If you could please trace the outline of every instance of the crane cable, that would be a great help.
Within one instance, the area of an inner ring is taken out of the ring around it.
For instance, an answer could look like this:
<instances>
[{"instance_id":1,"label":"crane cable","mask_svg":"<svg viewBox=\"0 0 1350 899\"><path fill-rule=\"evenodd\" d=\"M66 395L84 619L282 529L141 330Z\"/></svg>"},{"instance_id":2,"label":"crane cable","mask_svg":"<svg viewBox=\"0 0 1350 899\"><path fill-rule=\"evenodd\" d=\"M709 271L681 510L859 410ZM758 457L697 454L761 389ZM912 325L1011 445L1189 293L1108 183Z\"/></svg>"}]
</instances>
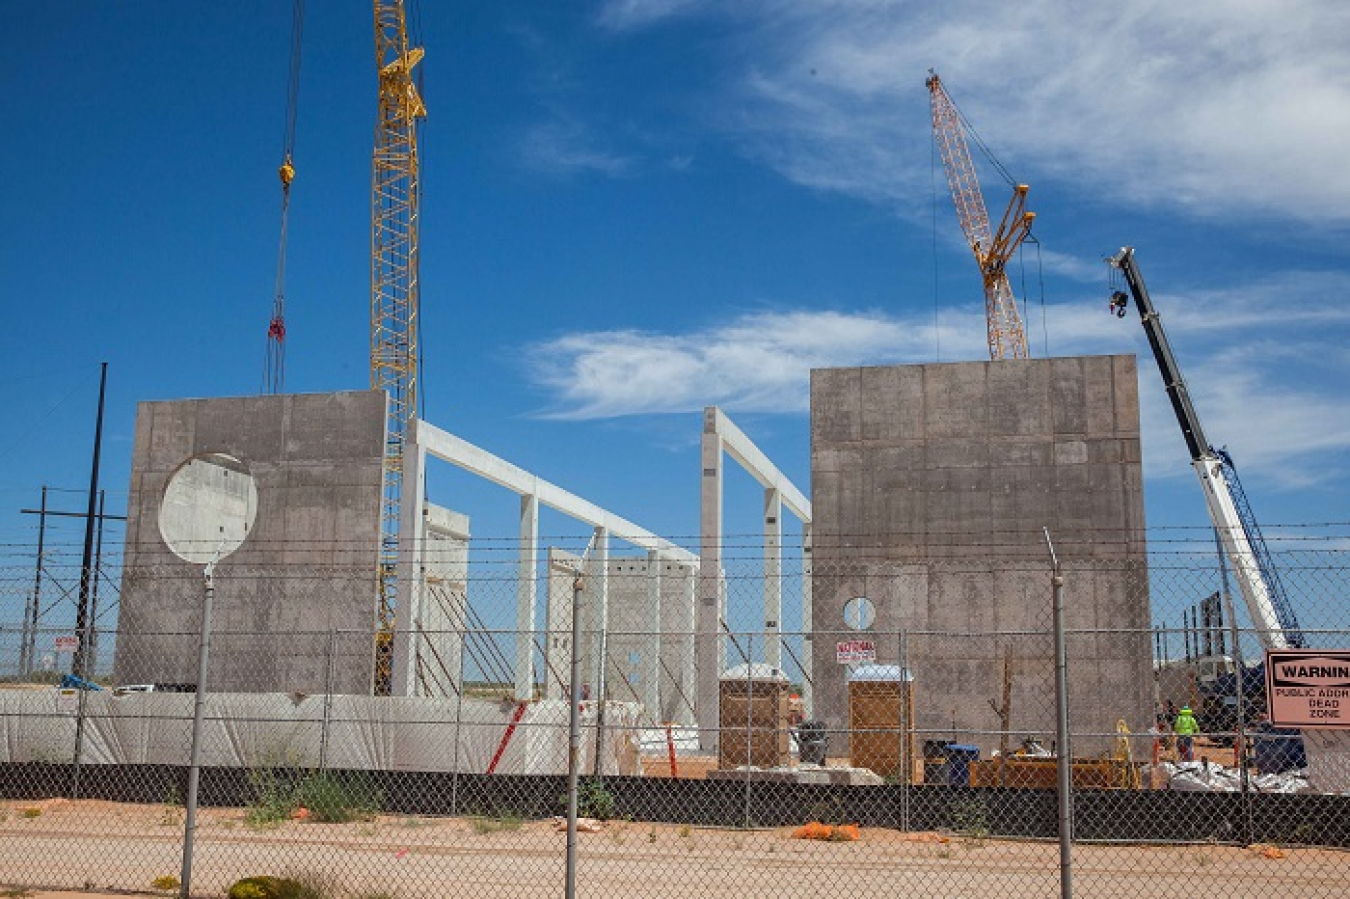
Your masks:
<instances>
[{"instance_id":1,"label":"crane cable","mask_svg":"<svg viewBox=\"0 0 1350 899\"><path fill-rule=\"evenodd\" d=\"M304 0L295 0L293 12L292 35L286 118L283 139L283 162L277 171L282 187L281 223L273 310L267 333L267 354L265 366L265 393L280 393L284 385L284 343L286 332L284 317L284 290L290 187L295 177L294 154L300 78L302 37L304 12Z\"/></svg>"}]
</instances>

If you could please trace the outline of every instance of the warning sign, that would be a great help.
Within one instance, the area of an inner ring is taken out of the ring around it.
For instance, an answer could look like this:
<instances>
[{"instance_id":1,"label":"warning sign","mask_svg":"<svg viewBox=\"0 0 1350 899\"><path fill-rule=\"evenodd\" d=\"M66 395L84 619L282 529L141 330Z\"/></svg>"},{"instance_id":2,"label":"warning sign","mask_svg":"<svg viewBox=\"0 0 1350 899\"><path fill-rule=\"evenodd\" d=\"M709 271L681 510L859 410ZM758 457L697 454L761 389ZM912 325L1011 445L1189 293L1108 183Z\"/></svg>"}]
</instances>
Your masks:
<instances>
[{"instance_id":1,"label":"warning sign","mask_svg":"<svg viewBox=\"0 0 1350 899\"><path fill-rule=\"evenodd\" d=\"M876 650L874 641L857 639L837 642L836 647L837 663L844 664L868 663L876 661Z\"/></svg>"},{"instance_id":2,"label":"warning sign","mask_svg":"<svg viewBox=\"0 0 1350 899\"><path fill-rule=\"evenodd\" d=\"M1301 649L1297 650L1268 650L1266 654L1266 673L1268 704L1271 723L1277 726L1299 728L1350 728L1350 650L1329 650Z\"/></svg>"},{"instance_id":3,"label":"warning sign","mask_svg":"<svg viewBox=\"0 0 1350 899\"><path fill-rule=\"evenodd\" d=\"M77 636L71 635L59 635L54 638L54 650L61 653L74 653L78 647L78 640Z\"/></svg>"}]
</instances>

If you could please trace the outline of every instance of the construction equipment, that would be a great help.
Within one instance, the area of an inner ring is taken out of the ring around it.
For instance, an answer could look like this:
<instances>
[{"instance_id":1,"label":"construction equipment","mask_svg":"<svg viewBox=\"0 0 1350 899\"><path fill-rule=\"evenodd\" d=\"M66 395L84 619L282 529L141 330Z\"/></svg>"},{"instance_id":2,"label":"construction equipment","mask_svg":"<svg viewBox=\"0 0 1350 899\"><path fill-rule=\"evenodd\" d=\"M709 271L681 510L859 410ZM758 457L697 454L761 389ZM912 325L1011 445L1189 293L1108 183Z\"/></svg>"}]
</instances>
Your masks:
<instances>
[{"instance_id":1,"label":"construction equipment","mask_svg":"<svg viewBox=\"0 0 1350 899\"><path fill-rule=\"evenodd\" d=\"M932 69L926 82L931 95L934 132L962 230L980 268L985 292L988 346L991 360L1029 357L1023 323L1005 270L1008 261L1028 235L1036 214L1025 209L1028 185L1013 182L1013 194L996 232L991 230L990 219L965 137L965 130L969 127L946 91L938 75ZM1005 177L1007 173L993 160Z\"/></svg>"},{"instance_id":2,"label":"construction equipment","mask_svg":"<svg viewBox=\"0 0 1350 899\"><path fill-rule=\"evenodd\" d=\"M290 187L295 177L294 154L304 11L304 0L295 0L294 4L286 122L283 146L283 161L278 171L282 189L281 225L273 309L268 328L264 381L264 393L275 394L284 389L284 355L286 331L284 316L284 288Z\"/></svg>"},{"instance_id":3,"label":"construction equipment","mask_svg":"<svg viewBox=\"0 0 1350 899\"><path fill-rule=\"evenodd\" d=\"M1134 257L1133 247L1125 247L1107 262L1121 272L1134 301L1205 496L1209 514L1263 647L1270 649L1305 647L1305 640L1292 607L1286 597L1262 535L1239 483L1230 456L1211 447L1207 442L1159 316L1153 306ZM1111 310L1119 317L1125 316L1129 298L1125 292L1116 289L1111 296Z\"/></svg>"},{"instance_id":4,"label":"construction equipment","mask_svg":"<svg viewBox=\"0 0 1350 899\"><path fill-rule=\"evenodd\" d=\"M375 692L386 695L390 688L393 626L398 593L397 574L405 441L409 425L417 417L419 278L418 208L420 200L417 128L427 113L412 71L424 56L424 49L410 45L403 0L374 0L375 59L379 78L379 97L372 170L371 358L371 388L388 391L388 407L384 464L381 539L377 584L379 600Z\"/></svg>"}]
</instances>

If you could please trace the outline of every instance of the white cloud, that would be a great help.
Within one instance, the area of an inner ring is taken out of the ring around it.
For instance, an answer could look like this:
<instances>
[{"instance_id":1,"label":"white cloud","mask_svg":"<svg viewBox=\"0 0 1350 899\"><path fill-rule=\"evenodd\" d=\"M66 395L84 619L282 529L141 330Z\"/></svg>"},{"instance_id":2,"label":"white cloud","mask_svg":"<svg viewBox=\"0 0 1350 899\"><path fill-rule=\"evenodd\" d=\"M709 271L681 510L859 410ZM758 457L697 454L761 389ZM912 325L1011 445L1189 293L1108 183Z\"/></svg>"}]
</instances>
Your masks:
<instances>
[{"instance_id":1,"label":"white cloud","mask_svg":"<svg viewBox=\"0 0 1350 899\"><path fill-rule=\"evenodd\" d=\"M633 158L608 151L597 146L586 129L574 121L556 119L536 125L530 130L522 145L522 156L528 166L538 171L562 175L581 172L594 172L611 176L628 175L636 165Z\"/></svg>"},{"instance_id":2,"label":"white cloud","mask_svg":"<svg viewBox=\"0 0 1350 899\"><path fill-rule=\"evenodd\" d=\"M809 401L809 371L816 367L920 363L941 360L982 360L985 351L982 307L968 306L942 311L936 322L930 315L891 315L878 312L756 312L704 330L677 335L621 330L569 334L529 347L525 357L537 360L530 376L553 397L547 417L582 419L693 411L714 404L739 412L805 412ZM1243 473L1256 472L1282 487L1303 487L1339 476L1326 459L1350 451L1350 412L1340 388L1350 377L1350 360L1337 338L1350 322L1350 312L1329 301L1330 276L1297 274L1230 293L1155 294L1209 441L1230 447ZM1134 309L1124 321L1109 314L1104 294L1046 306L1051 355L1135 352L1138 357L1146 469L1151 477L1191 477L1184 445ZM1038 309L1028 327L1034 357L1042 355ZM1288 379L1294 363L1304 363L1302 381ZM1306 380L1308 360L1321 377Z\"/></svg>"},{"instance_id":3,"label":"white cloud","mask_svg":"<svg viewBox=\"0 0 1350 899\"><path fill-rule=\"evenodd\" d=\"M708 0L609 0L599 12L597 20L601 26L614 31L625 31L643 28L664 20L691 12L708 5Z\"/></svg>"},{"instance_id":4,"label":"white cloud","mask_svg":"<svg viewBox=\"0 0 1350 899\"><path fill-rule=\"evenodd\" d=\"M960 106L1020 178L1057 178L1115 203L1183 208L1197 216L1274 214L1293 220L1345 223L1350 216L1350 54L1344 53L1344 35L1350 32L1350 5L1333 0L1195 0L1189 3L1125 0L1107 5L1038 0L1000 6L969 0L940 4L862 0L789 4L750 0L720 8L737 29L726 55L740 67L741 80L713 102L717 124L739 138L744 150L799 184L899 205L928 195L929 107L923 80L929 66L937 67ZM704 5L694 2L629 0L607 6L608 19L629 29L651 26Z\"/></svg>"}]
</instances>

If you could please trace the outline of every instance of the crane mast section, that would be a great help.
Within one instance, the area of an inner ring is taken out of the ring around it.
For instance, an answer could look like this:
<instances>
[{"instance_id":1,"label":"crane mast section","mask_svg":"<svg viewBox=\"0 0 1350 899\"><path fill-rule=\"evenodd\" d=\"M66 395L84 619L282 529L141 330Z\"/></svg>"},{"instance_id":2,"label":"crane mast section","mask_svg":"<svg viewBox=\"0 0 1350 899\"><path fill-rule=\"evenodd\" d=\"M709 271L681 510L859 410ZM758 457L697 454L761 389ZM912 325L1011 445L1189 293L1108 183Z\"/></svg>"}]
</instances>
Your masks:
<instances>
[{"instance_id":1,"label":"crane mast section","mask_svg":"<svg viewBox=\"0 0 1350 899\"><path fill-rule=\"evenodd\" d=\"M996 231L991 226L987 208L964 134L964 127L959 114L937 75L933 72L927 82L931 94L934 133L963 234L973 253L981 273L986 304L987 340L991 359L1025 358L1029 355L1024 326L1005 272L1007 262L1028 235L1036 214L1025 210L1027 185L1017 185Z\"/></svg>"},{"instance_id":2,"label":"crane mast section","mask_svg":"<svg viewBox=\"0 0 1350 899\"><path fill-rule=\"evenodd\" d=\"M411 74L425 51L409 46L404 7L401 1L376 0L374 7L375 58L379 79L379 99L372 168L371 388L386 390L388 398L379 571L379 649L387 656L395 612L405 444L409 424L417 415L419 272L419 207L417 124L427 113ZM388 679L387 658L377 663L377 688Z\"/></svg>"}]
</instances>

